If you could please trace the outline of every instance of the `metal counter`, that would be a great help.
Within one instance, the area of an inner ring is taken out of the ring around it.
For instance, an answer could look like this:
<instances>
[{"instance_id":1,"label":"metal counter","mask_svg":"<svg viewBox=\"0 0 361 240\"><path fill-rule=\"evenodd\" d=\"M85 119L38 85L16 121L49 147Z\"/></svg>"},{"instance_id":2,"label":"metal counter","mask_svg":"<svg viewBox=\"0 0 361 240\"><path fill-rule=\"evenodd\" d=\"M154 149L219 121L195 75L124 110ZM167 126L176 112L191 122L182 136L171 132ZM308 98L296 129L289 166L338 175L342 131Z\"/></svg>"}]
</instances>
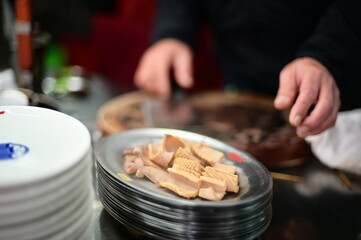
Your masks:
<instances>
[{"instance_id":1,"label":"metal counter","mask_svg":"<svg viewBox=\"0 0 361 240\"><path fill-rule=\"evenodd\" d=\"M361 240L361 176L346 174L352 186L347 185L342 179L338 171L330 169L319 162L316 158L312 157L305 163L299 166L280 169L271 169L272 171L302 177L302 181L293 181L274 179L273 195L273 214L270 227L258 238L264 240ZM121 93L108 86L106 82L99 77L95 77L91 82L91 89L88 95L81 97L68 97L58 100L62 111L82 121L89 129L93 136L94 143L100 137L96 127L96 114L99 108L108 100ZM122 225L105 211L100 201L96 198L94 202L94 232L95 240L117 240L148 239ZM96 191L96 181L94 175L94 186Z\"/></svg>"}]
</instances>

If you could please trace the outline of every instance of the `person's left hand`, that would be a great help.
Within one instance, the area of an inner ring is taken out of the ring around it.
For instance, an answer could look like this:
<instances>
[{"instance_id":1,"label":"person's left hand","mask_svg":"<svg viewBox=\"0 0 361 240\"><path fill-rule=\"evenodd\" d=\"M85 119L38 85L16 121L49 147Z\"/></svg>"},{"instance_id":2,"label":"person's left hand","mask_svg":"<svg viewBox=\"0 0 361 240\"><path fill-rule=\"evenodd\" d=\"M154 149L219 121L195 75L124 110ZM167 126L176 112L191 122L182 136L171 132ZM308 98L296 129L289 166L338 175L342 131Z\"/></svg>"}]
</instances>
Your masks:
<instances>
[{"instance_id":1,"label":"person's left hand","mask_svg":"<svg viewBox=\"0 0 361 240\"><path fill-rule=\"evenodd\" d=\"M312 58L304 57L293 61L284 67L280 74L280 86L274 104L277 109L286 109L291 107L289 118L290 123L297 128L297 132L298 136L303 137L310 135L316 135L331 127L335 124L340 104L340 96L338 88L333 77L324 65Z\"/></svg>"}]
</instances>

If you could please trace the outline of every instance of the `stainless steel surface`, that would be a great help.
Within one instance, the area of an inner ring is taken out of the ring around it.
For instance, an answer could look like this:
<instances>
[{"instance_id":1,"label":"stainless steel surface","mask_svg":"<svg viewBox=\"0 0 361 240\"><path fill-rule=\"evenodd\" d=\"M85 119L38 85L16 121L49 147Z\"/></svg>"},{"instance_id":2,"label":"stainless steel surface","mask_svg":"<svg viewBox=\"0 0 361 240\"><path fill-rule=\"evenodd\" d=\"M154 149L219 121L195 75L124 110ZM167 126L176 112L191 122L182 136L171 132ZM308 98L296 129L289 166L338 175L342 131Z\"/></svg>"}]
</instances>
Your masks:
<instances>
[{"instance_id":1,"label":"stainless steel surface","mask_svg":"<svg viewBox=\"0 0 361 240\"><path fill-rule=\"evenodd\" d=\"M303 177L302 181L297 182L281 180L273 180L272 217L271 224L258 240L303 240L307 239L316 240L361 240L361 176L346 174L352 184L352 189L348 188L339 177L338 172L323 165L315 158L311 156L310 160L299 166L271 170L278 172ZM88 96L81 98L67 98L59 101L63 111L79 119L87 126L93 135L95 144L100 139L96 126L96 113L100 106L121 92L114 92L112 87L107 85L105 81L100 78L94 78L91 84L91 91ZM103 206L96 196L93 205L94 212L93 219L94 240L147 240L148 238L126 227L105 211ZM97 190L96 182L93 187Z\"/></svg>"},{"instance_id":2,"label":"stainless steel surface","mask_svg":"<svg viewBox=\"0 0 361 240\"><path fill-rule=\"evenodd\" d=\"M159 128L144 128L126 131L103 138L96 146L95 153L97 164L97 179L99 196L106 210L114 217L127 226L135 229L145 235L159 239L183 239L187 238L208 239L219 239L240 237L251 240L260 235L269 224L271 217L271 211L272 179L267 169L259 162L249 155L217 140L198 134L180 130ZM229 193L220 201L209 201L198 198L192 199L185 199L157 186L147 179L128 174L123 170L124 158L122 154L125 149L133 148L139 145L145 145L150 142L159 143L164 137L166 133L171 135L206 144L217 150L223 152L226 156L222 163L236 166L239 179L240 191L236 193ZM231 153L240 157L245 161L240 163L226 157Z\"/></svg>"},{"instance_id":3,"label":"stainless steel surface","mask_svg":"<svg viewBox=\"0 0 361 240\"><path fill-rule=\"evenodd\" d=\"M223 143L217 140L198 134L180 130L156 128L145 128L126 131L106 137L96 146L95 151L96 159L106 172L111 175L127 187L141 192L144 194L174 204L181 204L190 207L219 207L234 206L251 202L263 197L271 191L272 187L272 180L269 173L264 166L248 154ZM239 177L239 184L242 190L235 194L227 194L223 200L219 202L205 201L198 198L191 200L184 199L170 193L163 188L158 187L150 181L127 174L123 169L124 159L122 155L123 150L135 147L140 144L145 145L150 142L154 143L158 143L164 138L165 134L181 137L196 142L202 142L224 153L226 157L223 161L223 163L236 166ZM237 154L243 158L245 162L241 163L231 160L226 156L230 153ZM126 180L118 175L119 173L130 178Z\"/></svg>"}]
</instances>

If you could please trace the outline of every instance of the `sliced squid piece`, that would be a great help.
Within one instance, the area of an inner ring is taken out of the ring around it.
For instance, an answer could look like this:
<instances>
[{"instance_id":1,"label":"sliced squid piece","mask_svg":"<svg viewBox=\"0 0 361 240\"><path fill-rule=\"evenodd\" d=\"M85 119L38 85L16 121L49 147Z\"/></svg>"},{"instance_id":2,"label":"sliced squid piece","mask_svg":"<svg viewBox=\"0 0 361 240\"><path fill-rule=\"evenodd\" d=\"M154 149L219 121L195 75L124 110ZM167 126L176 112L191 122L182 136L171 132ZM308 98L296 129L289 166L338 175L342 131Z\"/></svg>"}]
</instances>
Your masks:
<instances>
[{"instance_id":1,"label":"sliced squid piece","mask_svg":"<svg viewBox=\"0 0 361 240\"><path fill-rule=\"evenodd\" d=\"M189 199L197 197L198 195L199 190L194 188L191 188L187 186L181 186L176 183L172 182L164 181L160 181L157 185L161 187L165 188L172 191L182 197Z\"/></svg>"},{"instance_id":2,"label":"sliced squid piece","mask_svg":"<svg viewBox=\"0 0 361 240\"><path fill-rule=\"evenodd\" d=\"M144 166L144 162L143 161L140 157L136 156L127 156L124 165L124 171L129 174L135 174L137 170L143 167Z\"/></svg>"},{"instance_id":3,"label":"sliced squid piece","mask_svg":"<svg viewBox=\"0 0 361 240\"><path fill-rule=\"evenodd\" d=\"M221 180L223 180L225 181L227 186L226 191L228 192L232 192L237 193L239 190L239 184L238 175L234 174L231 174L218 169L212 168L214 167L207 166L202 174L204 176Z\"/></svg>"},{"instance_id":4,"label":"sliced squid piece","mask_svg":"<svg viewBox=\"0 0 361 240\"><path fill-rule=\"evenodd\" d=\"M163 149L162 144L155 144L149 143L147 146L148 153L148 157L152 160L158 153L159 155L159 152L163 151Z\"/></svg>"},{"instance_id":5,"label":"sliced squid piece","mask_svg":"<svg viewBox=\"0 0 361 240\"><path fill-rule=\"evenodd\" d=\"M217 162L213 165L213 168L226 172L230 173L231 174L235 174L236 172L236 166L224 164Z\"/></svg>"},{"instance_id":6,"label":"sliced squid piece","mask_svg":"<svg viewBox=\"0 0 361 240\"><path fill-rule=\"evenodd\" d=\"M180 157L176 157L173 161L173 165L176 164L181 165L198 173L201 173L204 169L204 167L197 161L192 160L185 158Z\"/></svg>"},{"instance_id":7,"label":"sliced squid piece","mask_svg":"<svg viewBox=\"0 0 361 240\"><path fill-rule=\"evenodd\" d=\"M198 177L202 176L201 175L200 173L195 171L191 169L186 167L179 164L173 164L172 168L175 169L176 169L190 173L195 176Z\"/></svg>"},{"instance_id":8,"label":"sliced squid piece","mask_svg":"<svg viewBox=\"0 0 361 240\"><path fill-rule=\"evenodd\" d=\"M166 134L162 141L156 144L140 145L132 149L127 149L122 152L125 158L123 169L129 174L133 174L140 178L145 177L158 186L172 191L182 197L190 199L198 197L212 201L218 201L222 199L227 192L239 192L239 181L235 166L220 163L224 157L223 153L212 148L208 145L203 143L198 143L182 138Z\"/></svg>"},{"instance_id":9,"label":"sliced squid piece","mask_svg":"<svg viewBox=\"0 0 361 240\"><path fill-rule=\"evenodd\" d=\"M174 154L173 152L167 152L161 151L163 152L159 152L152 160L156 163L165 168L168 167L168 166L173 158Z\"/></svg>"},{"instance_id":10,"label":"sliced squid piece","mask_svg":"<svg viewBox=\"0 0 361 240\"><path fill-rule=\"evenodd\" d=\"M170 152L162 151L164 150L160 147L153 147L153 145L152 144L148 144L148 155L150 159L159 165L165 168L167 168L173 158L174 154L174 152Z\"/></svg>"},{"instance_id":11,"label":"sliced squid piece","mask_svg":"<svg viewBox=\"0 0 361 240\"><path fill-rule=\"evenodd\" d=\"M181 137L177 138L182 141L184 143L184 147L182 148L189 150L187 151L191 151L192 146L194 145L199 146L199 145L203 145L203 143L194 142L190 140L185 138L179 138Z\"/></svg>"},{"instance_id":12,"label":"sliced squid piece","mask_svg":"<svg viewBox=\"0 0 361 240\"><path fill-rule=\"evenodd\" d=\"M143 146L138 146L133 149L134 154L137 154L143 161L145 166L151 166L157 168L163 168L157 164L150 159L148 155L149 155L147 147L142 145Z\"/></svg>"},{"instance_id":13,"label":"sliced squid piece","mask_svg":"<svg viewBox=\"0 0 361 240\"><path fill-rule=\"evenodd\" d=\"M194 161L196 161L200 163L203 163L203 161L198 158L193 154L192 155L191 149L181 148L179 148L175 154L174 157L176 158L178 157L188 159Z\"/></svg>"},{"instance_id":14,"label":"sliced squid piece","mask_svg":"<svg viewBox=\"0 0 361 240\"><path fill-rule=\"evenodd\" d=\"M192 151L194 155L203 161L207 163L212 166L217 162L218 162L222 161L224 157L224 153L217 150L211 148L207 146L200 145L200 146L193 145L192 147Z\"/></svg>"},{"instance_id":15,"label":"sliced squid piece","mask_svg":"<svg viewBox=\"0 0 361 240\"><path fill-rule=\"evenodd\" d=\"M123 155L133 155L134 154L133 149L134 148L131 148L123 150Z\"/></svg>"},{"instance_id":16,"label":"sliced squid piece","mask_svg":"<svg viewBox=\"0 0 361 240\"><path fill-rule=\"evenodd\" d=\"M198 196L205 199L213 201L219 201L225 196L226 192L226 182L222 180L212 178L204 176L200 177L201 184Z\"/></svg>"},{"instance_id":17,"label":"sliced squid piece","mask_svg":"<svg viewBox=\"0 0 361 240\"><path fill-rule=\"evenodd\" d=\"M185 145L183 141L179 138L168 134L166 134L164 139L163 140L163 150L168 152L172 152L176 153L179 148L183 148Z\"/></svg>"},{"instance_id":18,"label":"sliced squid piece","mask_svg":"<svg viewBox=\"0 0 361 240\"><path fill-rule=\"evenodd\" d=\"M145 176L141 171L137 169L136 174L135 172L135 176L139 178L143 178Z\"/></svg>"},{"instance_id":19,"label":"sliced squid piece","mask_svg":"<svg viewBox=\"0 0 361 240\"><path fill-rule=\"evenodd\" d=\"M146 176L149 180L156 184L161 181L165 181L168 177L169 175L167 171L163 169L154 167L152 166L145 166L137 170L140 171L136 173L139 175L143 175Z\"/></svg>"},{"instance_id":20,"label":"sliced squid piece","mask_svg":"<svg viewBox=\"0 0 361 240\"><path fill-rule=\"evenodd\" d=\"M197 197L200 185L200 179L190 173L176 169L170 168L168 168L169 178L165 181L159 181L157 184L158 186L166 188L172 191L185 198L193 198Z\"/></svg>"}]
</instances>

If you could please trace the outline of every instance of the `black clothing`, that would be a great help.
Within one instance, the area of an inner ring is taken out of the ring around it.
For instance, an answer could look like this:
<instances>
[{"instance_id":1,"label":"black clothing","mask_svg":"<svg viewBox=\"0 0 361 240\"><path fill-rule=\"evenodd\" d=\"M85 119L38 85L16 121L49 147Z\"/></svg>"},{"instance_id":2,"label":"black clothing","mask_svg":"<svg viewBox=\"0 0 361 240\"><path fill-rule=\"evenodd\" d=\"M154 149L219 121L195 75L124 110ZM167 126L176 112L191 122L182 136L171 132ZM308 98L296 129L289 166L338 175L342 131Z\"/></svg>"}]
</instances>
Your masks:
<instances>
[{"instance_id":1,"label":"black clothing","mask_svg":"<svg viewBox=\"0 0 361 240\"><path fill-rule=\"evenodd\" d=\"M302 1L294 0L255 0L251 1L241 0L159 0L159 7L153 41L165 38L175 38L183 41L193 47L199 26L204 23L210 26L214 35L216 43L216 51L225 81L242 89L255 91L275 95L279 84L279 74L283 67L296 58L308 56L316 59L326 66L334 77L341 92L342 109L345 110L361 106L361 95L355 89L361 90L361 0L320 0L316 1L306 0Z\"/></svg>"}]
</instances>

